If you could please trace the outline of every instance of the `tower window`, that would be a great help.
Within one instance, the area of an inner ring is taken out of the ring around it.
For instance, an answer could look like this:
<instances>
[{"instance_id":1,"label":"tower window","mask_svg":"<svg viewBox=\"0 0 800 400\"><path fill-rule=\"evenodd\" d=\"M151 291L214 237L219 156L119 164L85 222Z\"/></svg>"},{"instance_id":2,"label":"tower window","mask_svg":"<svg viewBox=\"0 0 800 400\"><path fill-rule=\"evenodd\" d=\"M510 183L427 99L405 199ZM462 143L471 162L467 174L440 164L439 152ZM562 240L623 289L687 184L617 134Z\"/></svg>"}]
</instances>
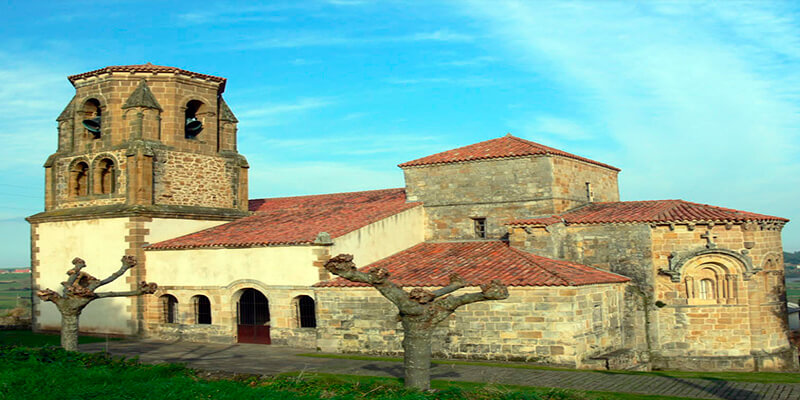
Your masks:
<instances>
[{"instance_id":1,"label":"tower window","mask_svg":"<svg viewBox=\"0 0 800 400\"><path fill-rule=\"evenodd\" d=\"M95 169L94 193L97 194L110 194L114 192L115 170L114 163L111 159L105 158L96 163Z\"/></svg>"},{"instance_id":2,"label":"tower window","mask_svg":"<svg viewBox=\"0 0 800 400\"><path fill-rule=\"evenodd\" d=\"M485 238L487 237L486 232L486 218L472 218L473 221L474 231L477 238Z\"/></svg>"},{"instance_id":3,"label":"tower window","mask_svg":"<svg viewBox=\"0 0 800 400\"><path fill-rule=\"evenodd\" d=\"M302 328L312 328L316 327L315 304L314 300L311 297L304 295L297 297L297 302L296 300L299 325Z\"/></svg>"},{"instance_id":4,"label":"tower window","mask_svg":"<svg viewBox=\"0 0 800 400\"><path fill-rule=\"evenodd\" d=\"M592 186L590 182L585 182L586 192L586 197L588 202L593 202L593 199L594 195L592 190Z\"/></svg>"},{"instance_id":5,"label":"tower window","mask_svg":"<svg viewBox=\"0 0 800 400\"><path fill-rule=\"evenodd\" d=\"M195 324L211 324L212 321L211 316L211 307L209 299L206 296L200 295L194 297L194 304Z\"/></svg>"},{"instance_id":6,"label":"tower window","mask_svg":"<svg viewBox=\"0 0 800 400\"><path fill-rule=\"evenodd\" d=\"M79 162L75 164L70 172L70 196L73 197L88 196L88 174L89 168L87 162Z\"/></svg>"}]
</instances>

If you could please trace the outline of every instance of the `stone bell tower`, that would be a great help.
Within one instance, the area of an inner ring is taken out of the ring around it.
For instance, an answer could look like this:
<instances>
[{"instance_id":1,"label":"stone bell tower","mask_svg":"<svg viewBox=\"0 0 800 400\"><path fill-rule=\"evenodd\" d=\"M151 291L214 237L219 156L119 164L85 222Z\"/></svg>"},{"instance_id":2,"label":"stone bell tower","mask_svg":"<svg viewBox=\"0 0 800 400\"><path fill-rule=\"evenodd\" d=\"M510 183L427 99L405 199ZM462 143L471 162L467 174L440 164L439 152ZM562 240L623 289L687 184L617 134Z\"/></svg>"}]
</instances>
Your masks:
<instances>
[{"instance_id":1,"label":"stone bell tower","mask_svg":"<svg viewBox=\"0 0 800 400\"><path fill-rule=\"evenodd\" d=\"M127 286L146 279L145 245L226 222L248 214L247 160L237 152L236 139L238 121L223 99L226 79L171 67L148 64L112 66L68 77L77 91L58 118L58 149L45 162L45 211L27 218L31 224L34 288L58 288L73 257L83 257L95 276L119 268L119 258L124 254L135 255L141 263L129 273ZM81 330L127 334L136 334L142 315L141 301L135 298L107 301L93 313L84 314ZM55 310L36 302L35 329L49 329L59 326L52 314Z\"/></svg>"}]
</instances>

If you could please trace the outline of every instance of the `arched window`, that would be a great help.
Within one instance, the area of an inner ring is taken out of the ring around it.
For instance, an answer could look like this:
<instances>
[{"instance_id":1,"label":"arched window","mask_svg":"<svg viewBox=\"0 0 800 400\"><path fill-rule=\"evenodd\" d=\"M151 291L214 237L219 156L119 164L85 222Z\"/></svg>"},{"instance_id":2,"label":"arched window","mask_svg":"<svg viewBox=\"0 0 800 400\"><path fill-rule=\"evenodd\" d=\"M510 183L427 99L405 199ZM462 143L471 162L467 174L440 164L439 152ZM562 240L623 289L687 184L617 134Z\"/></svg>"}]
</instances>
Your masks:
<instances>
[{"instance_id":1,"label":"arched window","mask_svg":"<svg viewBox=\"0 0 800 400\"><path fill-rule=\"evenodd\" d=\"M160 297L162 308L163 321L166 323L178 323L178 300L172 295L167 294Z\"/></svg>"},{"instance_id":2,"label":"arched window","mask_svg":"<svg viewBox=\"0 0 800 400\"><path fill-rule=\"evenodd\" d=\"M88 174L89 168L86 162L81 161L74 164L70 172L70 196L73 197L88 196Z\"/></svg>"},{"instance_id":3,"label":"arched window","mask_svg":"<svg viewBox=\"0 0 800 400\"><path fill-rule=\"evenodd\" d=\"M714 291L714 281L711 279L701 279L699 285L698 298L706 300L715 298Z\"/></svg>"},{"instance_id":4,"label":"arched window","mask_svg":"<svg viewBox=\"0 0 800 400\"><path fill-rule=\"evenodd\" d=\"M96 163L94 174L94 194L112 194L115 190L114 184L115 178L115 168L114 163L111 159L105 158Z\"/></svg>"},{"instance_id":5,"label":"arched window","mask_svg":"<svg viewBox=\"0 0 800 400\"><path fill-rule=\"evenodd\" d=\"M198 295L193 297L195 324L212 324L211 313L211 305L209 300L206 296Z\"/></svg>"},{"instance_id":6,"label":"arched window","mask_svg":"<svg viewBox=\"0 0 800 400\"><path fill-rule=\"evenodd\" d=\"M316 318L315 303L313 299L306 295L301 295L296 298L297 314L298 315L299 327L304 328L312 328L316 327Z\"/></svg>"},{"instance_id":7,"label":"arched window","mask_svg":"<svg viewBox=\"0 0 800 400\"><path fill-rule=\"evenodd\" d=\"M191 100L186 104L185 117L185 138L190 139L194 139L199 135L203 128L202 121L198 118L198 114L202 114L205 110L205 106L201 101L195 100Z\"/></svg>"}]
</instances>

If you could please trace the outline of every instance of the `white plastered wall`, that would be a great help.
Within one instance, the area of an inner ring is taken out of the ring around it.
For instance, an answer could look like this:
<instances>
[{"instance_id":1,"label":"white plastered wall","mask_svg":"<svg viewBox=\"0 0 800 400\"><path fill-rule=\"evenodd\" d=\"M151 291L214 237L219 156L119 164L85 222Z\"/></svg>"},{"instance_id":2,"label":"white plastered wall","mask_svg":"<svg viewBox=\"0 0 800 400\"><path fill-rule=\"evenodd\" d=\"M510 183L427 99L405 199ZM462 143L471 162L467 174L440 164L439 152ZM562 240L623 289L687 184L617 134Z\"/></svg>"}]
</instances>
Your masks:
<instances>
[{"instance_id":1,"label":"white plastered wall","mask_svg":"<svg viewBox=\"0 0 800 400\"><path fill-rule=\"evenodd\" d=\"M331 249L331 256L343 253L352 254L357 267L361 267L423 242L424 238L425 220L423 207L421 205L370 224L359 229L334 239L334 244Z\"/></svg>"},{"instance_id":2,"label":"white plastered wall","mask_svg":"<svg viewBox=\"0 0 800 400\"><path fill-rule=\"evenodd\" d=\"M148 280L155 282L160 286L226 286L236 281L245 280L255 280L269 286L309 286L319 281L319 268L312 266L317 257L312 254L313 246L271 246L269 247L197 249L175 250L155 250L146 252L148 263Z\"/></svg>"},{"instance_id":3,"label":"white plastered wall","mask_svg":"<svg viewBox=\"0 0 800 400\"><path fill-rule=\"evenodd\" d=\"M199 231L226 223L231 221L209 220L175 219L157 218L153 218L153 220L146 225L150 233L145 236L145 241L151 244Z\"/></svg>"},{"instance_id":4,"label":"white plastered wall","mask_svg":"<svg viewBox=\"0 0 800 400\"><path fill-rule=\"evenodd\" d=\"M71 260L76 257L84 258L87 266L83 271L99 279L105 278L120 268L120 260L129 244L125 241L128 218L115 218L75 221L46 222L38 225L38 267L39 277L34 283L40 289L48 288L60 292L61 288L60 282L67 279L66 271L72 268ZM126 298L107 298L93 301L84 310L80 319L81 331L101 332L119 334L134 334L131 323L130 300ZM43 302L36 300L36 309L41 312L37 318L38 328L47 330L60 329L60 315L55 305L49 302ZM124 291L131 290L125 279L132 271L128 271L125 275L97 290L100 291Z\"/></svg>"}]
</instances>

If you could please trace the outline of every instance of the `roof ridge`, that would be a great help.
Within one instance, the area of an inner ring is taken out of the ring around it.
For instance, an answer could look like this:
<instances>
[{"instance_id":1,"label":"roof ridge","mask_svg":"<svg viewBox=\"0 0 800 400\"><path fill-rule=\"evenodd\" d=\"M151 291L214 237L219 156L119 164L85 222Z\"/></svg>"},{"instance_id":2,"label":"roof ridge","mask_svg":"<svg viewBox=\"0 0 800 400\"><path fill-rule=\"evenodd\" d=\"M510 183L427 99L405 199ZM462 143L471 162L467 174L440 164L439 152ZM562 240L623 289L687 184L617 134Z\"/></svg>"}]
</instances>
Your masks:
<instances>
[{"instance_id":1,"label":"roof ridge","mask_svg":"<svg viewBox=\"0 0 800 400\"><path fill-rule=\"evenodd\" d=\"M327 193L320 194L302 195L292 196L272 197L259 198L253 199L249 199L249 201L267 200L288 199L308 197L312 197L331 196L352 194L361 193L377 192L384 191L401 190L405 191L405 187L400 188L373 189L370 190L345 192Z\"/></svg>"}]
</instances>

